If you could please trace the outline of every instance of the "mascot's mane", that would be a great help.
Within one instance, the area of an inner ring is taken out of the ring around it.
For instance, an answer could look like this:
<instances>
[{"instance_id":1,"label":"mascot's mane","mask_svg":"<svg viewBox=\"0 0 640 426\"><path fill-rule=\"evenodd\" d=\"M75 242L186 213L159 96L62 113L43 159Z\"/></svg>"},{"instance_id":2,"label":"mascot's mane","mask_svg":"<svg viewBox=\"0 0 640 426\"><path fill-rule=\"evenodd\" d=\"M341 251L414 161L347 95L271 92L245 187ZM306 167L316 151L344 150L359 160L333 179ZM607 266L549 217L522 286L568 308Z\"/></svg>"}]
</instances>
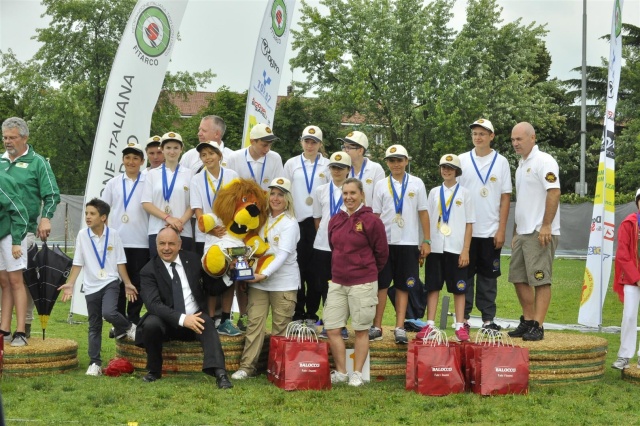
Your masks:
<instances>
[{"instance_id":1,"label":"mascot's mane","mask_svg":"<svg viewBox=\"0 0 640 426\"><path fill-rule=\"evenodd\" d=\"M263 226L266 221L267 215L267 197L265 191L252 179L234 179L219 190L213 208L215 215L220 218L226 227L233 222L236 212L236 206L243 197L247 197L247 202L255 202L260 211L258 230ZM241 202L243 209L246 204Z\"/></svg>"}]
</instances>

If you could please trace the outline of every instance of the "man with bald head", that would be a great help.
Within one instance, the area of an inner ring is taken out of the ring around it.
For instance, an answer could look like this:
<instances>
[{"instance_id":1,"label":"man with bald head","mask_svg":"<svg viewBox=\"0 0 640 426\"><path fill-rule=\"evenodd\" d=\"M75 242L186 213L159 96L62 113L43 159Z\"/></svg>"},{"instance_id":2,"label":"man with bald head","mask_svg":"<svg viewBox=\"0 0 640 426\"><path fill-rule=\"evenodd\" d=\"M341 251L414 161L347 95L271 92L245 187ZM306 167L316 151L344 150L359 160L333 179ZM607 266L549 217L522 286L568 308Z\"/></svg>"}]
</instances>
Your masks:
<instances>
[{"instance_id":1,"label":"man with bald head","mask_svg":"<svg viewBox=\"0 0 640 426\"><path fill-rule=\"evenodd\" d=\"M222 389L229 389L233 387L228 377L225 367L225 360L218 334L213 321L207 313L207 298L202 288L200 257L195 253L188 251L181 251L181 239L179 233L170 226L158 231L156 242L158 254L151 259L140 272L141 282L141 295L148 311L141 319L136 332L136 344L145 348L147 355L147 366L148 374L143 377L144 382L153 382L161 378L163 361L162 354L163 342L169 340L200 340L204 354L202 372L215 377L218 387Z\"/></svg>"},{"instance_id":2,"label":"man with bald head","mask_svg":"<svg viewBox=\"0 0 640 426\"><path fill-rule=\"evenodd\" d=\"M512 145L516 153L521 156L516 173L516 192L518 200L515 209L515 228L511 245L512 251L509 274L509 281L513 283L522 309L519 326L508 334L512 337L520 337L529 341L538 341L544 338L543 324L551 299L552 265L560 234L560 224L559 201L560 196L559 165L552 156L539 150L534 129L530 123L520 122L513 128L511 136Z\"/></svg>"}]
</instances>

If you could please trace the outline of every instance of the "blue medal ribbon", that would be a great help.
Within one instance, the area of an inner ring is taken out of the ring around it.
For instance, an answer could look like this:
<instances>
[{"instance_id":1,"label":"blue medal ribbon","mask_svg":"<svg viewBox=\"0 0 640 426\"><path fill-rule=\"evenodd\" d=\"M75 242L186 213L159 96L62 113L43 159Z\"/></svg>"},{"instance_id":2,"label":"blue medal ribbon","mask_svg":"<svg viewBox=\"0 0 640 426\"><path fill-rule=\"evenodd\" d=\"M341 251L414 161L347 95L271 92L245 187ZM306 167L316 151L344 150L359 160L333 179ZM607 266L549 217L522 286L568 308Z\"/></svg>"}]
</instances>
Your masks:
<instances>
[{"instance_id":1,"label":"blue medal ribbon","mask_svg":"<svg viewBox=\"0 0 640 426\"><path fill-rule=\"evenodd\" d=\"M486 185L488 179L496 161L498 155L497 150L491 163L488 171L485 177L486 178L483 178L480 172L474 159L474 156L472 151L470 154L471 160L473 164L475 170L479 178L483 185Z\"/></svg>"},{"instance_id":2,"label":"blue medal ribbon","mask_svg":"<svg viewBox=\"0 0 640 426\"><path fill-rule=\"evenodd\" d=\"M213 189L213 185L212 183L212 188L214 195L212 200L210 195L209 186L209 179L208 175L209 173L206 169L204 175L205 186L205 190L210 207L213 208L213 203L214 203L217 196L217 194L220 189L221 183L223 179L224 168L220 167L220 175L217 186L214 191Z\"/></svg>"},{"instance_id":3,"label":"blue medal ribbon","mask_svg":"<svg viewBox=\"0 0 640 426\"><path fill-rule=\"evenodd\" d=\"M309 180L306 168L304 161L304 155L300 155L302 167L304 173L306 184L308 194L311 196L317 166L320 155L317 155L315 160L311 178L310 182Z\"/></svg>"},{"instance_id":4,"label":"blue medal ribbon","mask_svg":"<svg viewBox=\"0 0 640 426\"><path fill-rule=\"evenodd\" d=\"M123 175L122 184L124 197L123 199L125 212L126 212L128 205L135 190L139 182L139 181L141 174L139 172L136 180L128 197L127 197L125 180L126 176L127 175Z\"/></svg>"},{"instance_id":5,"label":"blue medal ribbon","mask_svg":"<svg viewBox=\"0 0 640 426\"><path fill-rule=\"evenodd\" d=\"M393 184L391 175L390 174L388 183L391 190L394 202L395 210L396 214L402 215L404 197L408 184L408 173L405 173L403 179L401 187L401 194L398 198L398 195Z\"/></svg>"},{"instance_id":6,"label":"blue medal ribbon","mask_svg":"<svg viewBox=\"0 0 640 426\"><path fill-rule=\"evenodd\" d=\"M251 165L250 166L250 162L248 159L248 147L246 151L245 149L245 160L250 171L252 177L260 186L262 183L262 179L263 181L264 174L266 167L267 158L265 155L264 160L264 161L262 169L260 181L256 181L254 172Z\"/></svg>"},{"instance_id":7,"label":"blue medal ribbon","mask_svg":"<svg viewBox=\"0 0 640 426\"><path fill-rule=\"evenodd\" d=\"M164 163L162 165L163 191L163 197L166 202L169 203L170 198L174 189L175 184L179 169L180 165L178 164L175 169L171 184L172 185L168 186L167 179L166 167Z\"/></svg>"},{"instance_id":8,"label":"blue medal ribbon","mask_svg":"<svg viewBox=\"0 0 640 426\"><path fill-rule=\"evenodd\" d=\"M334 185L332 181L329 188L330 192L330 216L332 217L336 214L337 214L341 207L343 203L343 199L341 195L337 203L335 200L334 195L334 189L333 191Z\"/></svg>"},{"instance_id":9,"label":"blue medal ribbon","mask_svg":"<svg viewBox=\"0 0 640 426\"><path fill-rule=\"evenodd\" d=\"M453 193L449 200L448 205L445 201L444 194L444 184L442 184L440 192L440 207L442 222L448 223L451 210L455 197L460 186L456 183L456 188Z\"/></svg>"},{"instance_id":10,"label":"blue medal ribbon","mask_svg":"<svg viewBox=\"0 0 640 426\"><path fill-rule=\"evenodd\" d=\"M96 257L99 263L101 269L104 269L105 267L107 251L109 235L109 228L105 226L106 230L106 236L104 245L102 258L101 259L96 246L96 245L91 237L90 229L88 228L87 227L87 232L92 245Z\"/></svg>"},{"instance_id":11,"label":"blue medal ribbon","mask_svg":"<svg viewBox=\"0 0 640 426\"><path fill-rule=\"evenodd\" d=\"M367 163L367 159L364 159L358 178L361 182L362 180L363 174ZM353 166L351 168L351 177L355 177L355 170Z\"/></svg>"}]
</instances>

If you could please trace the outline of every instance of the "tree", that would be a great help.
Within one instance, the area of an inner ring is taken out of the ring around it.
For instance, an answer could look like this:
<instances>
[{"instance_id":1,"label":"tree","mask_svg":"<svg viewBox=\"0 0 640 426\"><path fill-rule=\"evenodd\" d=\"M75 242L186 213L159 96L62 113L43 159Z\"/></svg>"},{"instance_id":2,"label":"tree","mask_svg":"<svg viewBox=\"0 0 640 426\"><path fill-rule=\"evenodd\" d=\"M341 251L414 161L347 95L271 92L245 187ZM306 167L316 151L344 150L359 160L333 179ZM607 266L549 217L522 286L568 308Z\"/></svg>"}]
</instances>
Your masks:
<instances>
[{"instance_id":1,"label":"tree","mask_svg":"<svg viewBox=\"0 0 640 426\"><path fill-rule=\"evenodd\" d=\"M380 159L386 146L395 143L404 143L413 159L412 172L423 178L429 185L440 180L437 161L443 153L459 153L470 149L469 124L481 117L490 118L497 130L495 146L515 164L516 160L509 143L511 127L520 121L529 121L538 129L539 139L544 145L564 127L564 118L554 101L563 91L560 82L548 79L550 57L543 40L546 30L540 24L523 25L520 20L504 24L501 19L502 10L495 0L468 0L467 21L458 33L449 28L454 0L435 0L426 4L418 0L384 0L373 2L362 0L322 0L324 14L303 2L300 31L294 31L293 47L300 53L290 62L312 77L299 85L304 90L314 90L319 97L328 100L344 113L360 112L365 116L367 125L383 138L382 146L373 145L371 154Z\"/></svg>"},{"instance_id":2,"label":"tree","mask_svg":"<svg viewBox=\"0 0 640 426\"><path fill-rule=\"evenodd\" d=\"M121 36L130 14L136 4L136 0L43 0L42 4L46 7L45 15L52 17L47 27L38 29L35 39L43 45L31 59L21 63L11 51L0 53L0 81L14 97L16 109L30 123L30 141L40 153L49 158L61 189L64 193L81 194L84 190L95 133L110 71ZM202 73L179 73L175 75L167 73L163 87L168 91L184 93L210 81L213 75L209 71ZM168 96L160 96L155 112L152 127L158 128L174 122L181 117L176 108L170 104Z\"/></svg>"}]
</instances>

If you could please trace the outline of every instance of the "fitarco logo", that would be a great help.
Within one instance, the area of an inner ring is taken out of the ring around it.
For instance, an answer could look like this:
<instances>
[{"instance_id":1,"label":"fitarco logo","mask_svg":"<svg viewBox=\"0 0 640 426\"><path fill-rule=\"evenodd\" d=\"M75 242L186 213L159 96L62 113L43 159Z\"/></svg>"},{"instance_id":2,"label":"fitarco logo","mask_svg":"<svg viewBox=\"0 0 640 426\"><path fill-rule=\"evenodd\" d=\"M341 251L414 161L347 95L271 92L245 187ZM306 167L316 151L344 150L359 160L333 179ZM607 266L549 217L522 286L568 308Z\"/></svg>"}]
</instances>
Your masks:
<instances>
[{"instance_id":1,"label":"fitarco logo","mask_svg":"<svg viewBox=\"0 0 640 426\"><path fill-rule=\"evenodd\" d=\"M172 37L172 26L169 18L166 12L158 6L154 5L142 9L137 18L134 30L136 40L139 50L145 55L152 58L162 55L170 46Z\"/></svg>"}]
</instances>

